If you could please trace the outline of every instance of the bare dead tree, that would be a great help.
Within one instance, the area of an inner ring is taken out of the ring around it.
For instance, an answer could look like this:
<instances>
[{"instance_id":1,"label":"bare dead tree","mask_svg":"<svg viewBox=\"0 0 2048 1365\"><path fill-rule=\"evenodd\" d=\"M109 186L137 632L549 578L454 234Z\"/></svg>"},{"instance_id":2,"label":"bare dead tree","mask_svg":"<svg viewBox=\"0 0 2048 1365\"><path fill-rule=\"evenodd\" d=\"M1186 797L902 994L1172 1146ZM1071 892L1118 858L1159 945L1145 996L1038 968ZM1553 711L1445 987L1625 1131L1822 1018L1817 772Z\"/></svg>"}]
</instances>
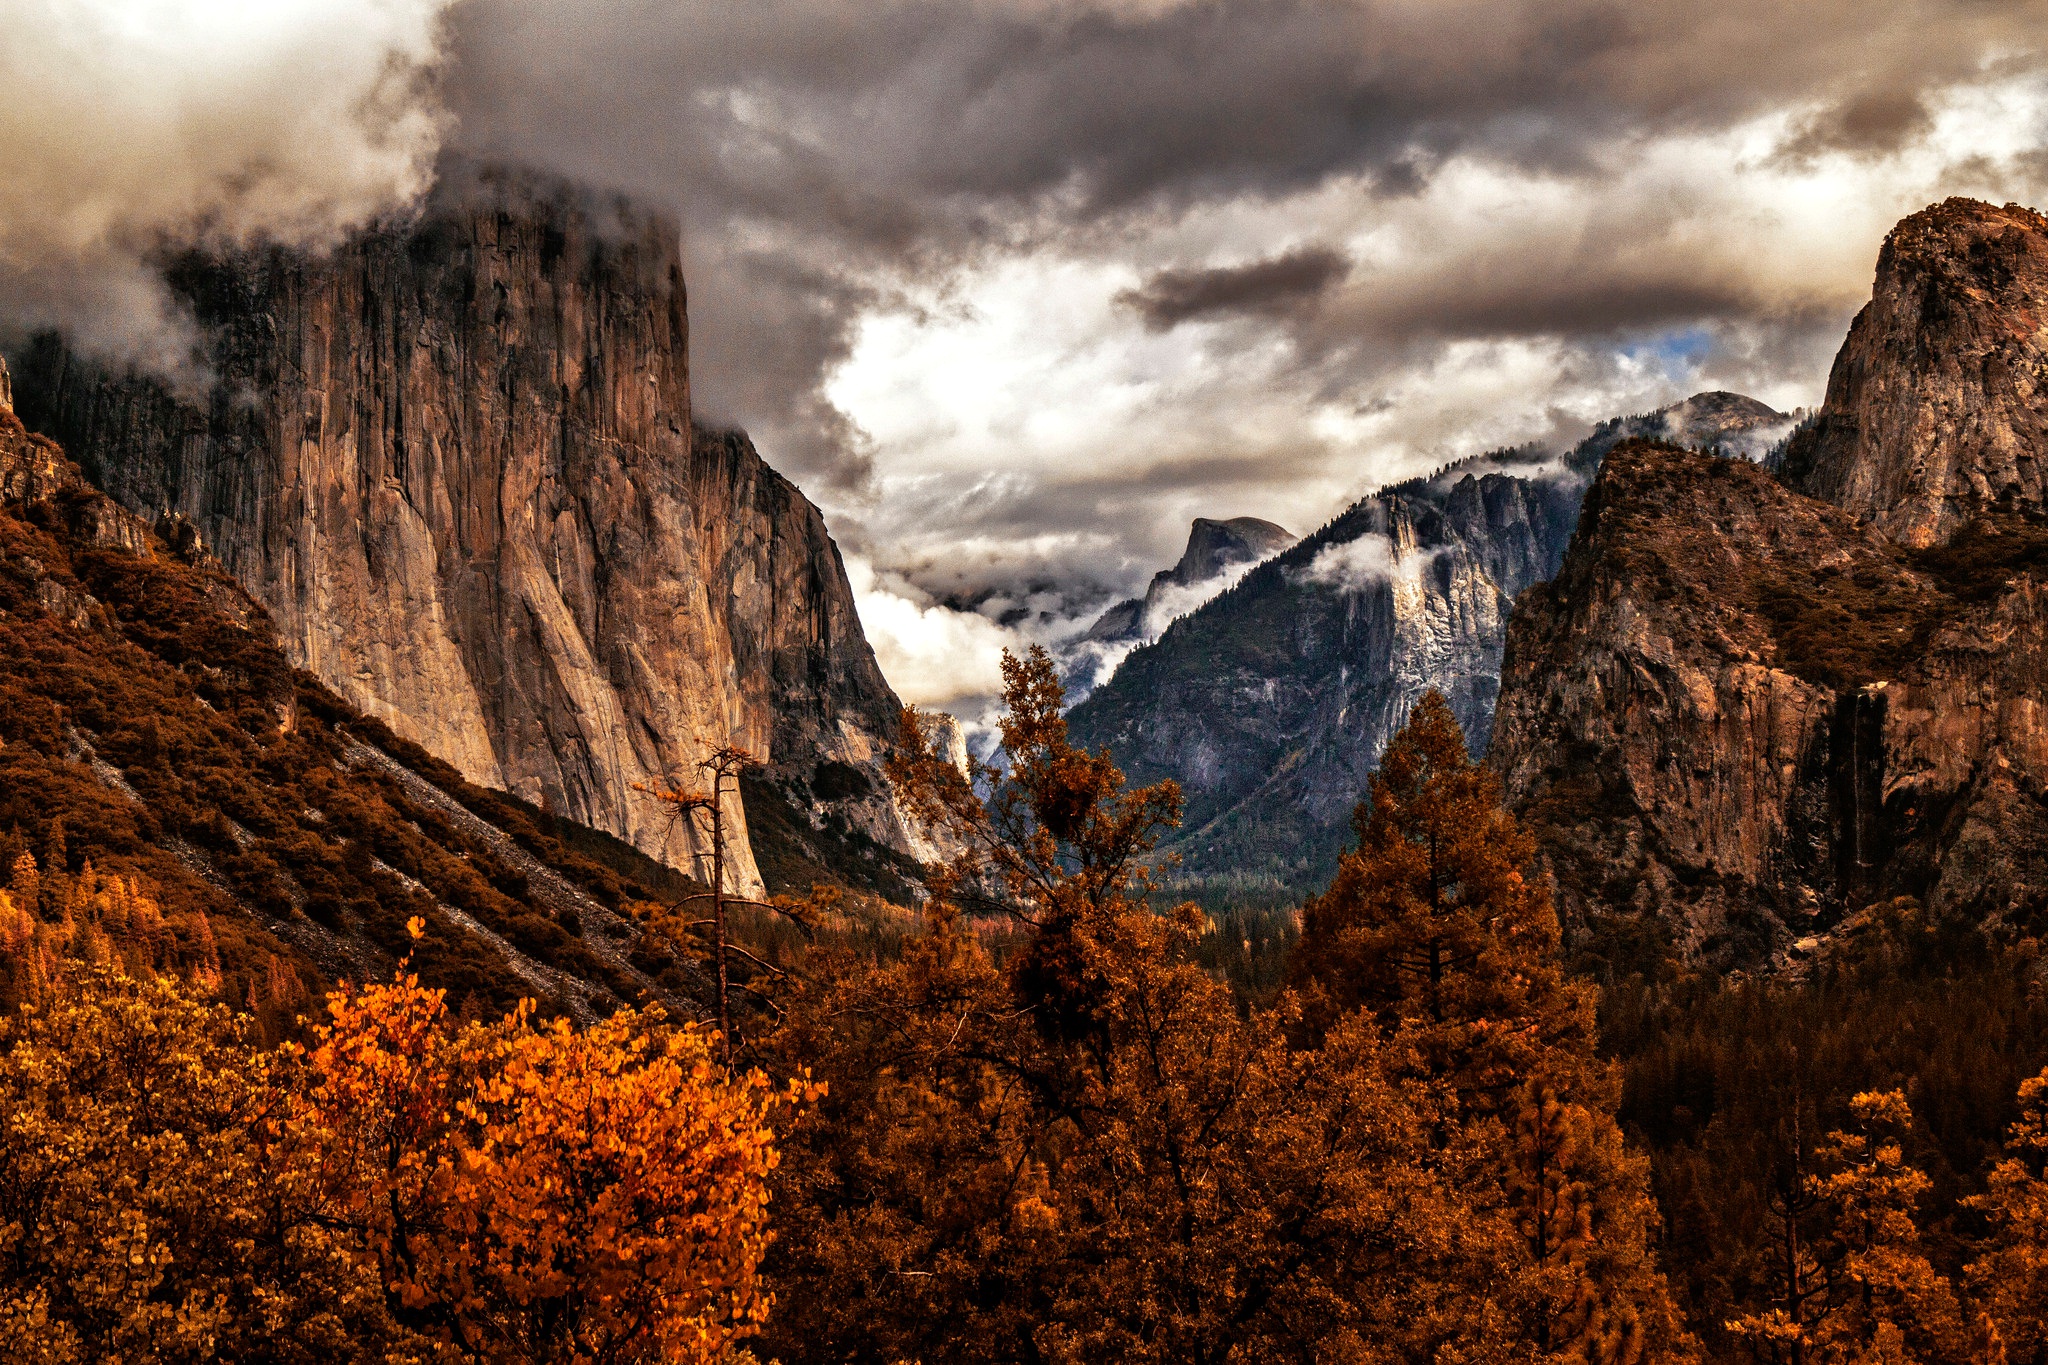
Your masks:
<instances>
[{"instance_id":1,"label":"bare dead tree","mask_svg":"<svg viewBox=\"0 0 2048 1365\"><path fill-rule=\"evenodd\" d=\"M779 976L780 970L730 941L727 910L731 905L746 905L780 912L808 930L809 920L805 905L757 900L727 893L726 882L728 839L723 803L728 781L736 799L740 794L740 775L761 762L749 750L729 743L717 748L696 766L709 778L709 788L635 786L669 807L672 819L687 822L694 833L706 833L698 817L708 816L709 852L696 854L700 864L709 861L708 891L686 895L669 908L670 915L649 929L672 942L690 931L707 929L715 980L717 1016L724 1062L731 1064L735 1039L731 994L730 958L736 954ZM683 906L708 900L712 911L707 919L682 919Z\"/></svg>"}]
</instances>

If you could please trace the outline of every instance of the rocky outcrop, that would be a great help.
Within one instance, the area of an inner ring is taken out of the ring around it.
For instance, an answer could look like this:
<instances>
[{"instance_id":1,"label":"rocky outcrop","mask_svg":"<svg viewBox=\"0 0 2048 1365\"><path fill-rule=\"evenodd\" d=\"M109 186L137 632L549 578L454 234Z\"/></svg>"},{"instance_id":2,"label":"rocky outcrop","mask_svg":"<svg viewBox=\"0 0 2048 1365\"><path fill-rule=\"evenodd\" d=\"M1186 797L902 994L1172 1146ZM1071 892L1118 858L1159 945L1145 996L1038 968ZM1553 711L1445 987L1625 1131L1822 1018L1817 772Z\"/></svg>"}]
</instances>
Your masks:
<instances>
[{"instance_id":1,"label":"rocky outcrop","mask_svg":"<svg viewBox=\"0 0 2048 1365\"><path fill-rule=\"evenodd\" d=\"M58 436L109 494L136 511L187 516L210 550L273 614L289 655L357 706L489 786L498 786L688 868L701 840L634 788L666 780L697 781L696 763L713 746L738 743L769 761L763 777L797 824L886 862L912 844L879 773L898 705L862 635L841 561L817 510L738 435L692 425L684 290L674 225L630 207L505 182L317 258L285 252L179 260L169 274L205 334L215 382L200 400L185 399L152 382L101 373L45 341L22 369L22 407L32 423ZM737 849L738 885L759 888L754 857Z\"/></svg>"},{"instance_id":2,"label":"rocky outcrop","mask_svg":"<svg viewBox=\"0 0 2048 1365\"><path fill-rule=\"evenodd\" d=\"M1643 444L1610 455L1556 582L1524 594L1513 615L1490 759L1550 858L1567 924L1580 935L1647 929L1695 961L1747 965L1799 956L1868 904L1910 895L1942 915L2035 932L2048 900L2048 521L2040 475L2048 422L2038 390L2048 293L2048 223L2030 211L1950 200L1904 221L1885 244L1873 302L1858 316L1833 370L1826 407L1784 447L1778 482L1765 469Z\"/></svg>"},{"instance_id":3,"label":"rocky outcrop","mask_svg":"<svg viewBox=\"0 0 2048 1365\"><path fill-rule=\"evenodd\" d=\"M2001 499L2038 510L2048 504L2048 219L2026 208L1951 199L1903 220L1889 236L1880 254L1872 301L1857 316L1832 370L1824 409L1787 452L1785 475L1794 486L1869 521L1891 538L1919 548L1948 539Z\"/></svg>"},{"instance_id":4,"label":"rocky outcrop","mask_svg":"<svg viewBox=\"0 0 2048 1365\"><path fill-rule=\"evenodd\" d=\"M1706 443L1785 420L1768 407L1733 395L1703 395L1683 406L1608 423L1564 456L1534 447L1482 456L1370 496L1129 656L1111 680L1070 713L1070 726L1081 743L1108 746L1133 781L1178 780L1187 800L1185 832L1173 846L1184 876L1292 895L1327 880L1348 837L1349 818L1385 745L1427 689L1444 692L1477 750L1490 730L1509 613L1518 593L1557 572L1588 482L1607 450L1629 435L1672 432Z\"/></svg>"},{"instance_id":5,"label":"rocky outcrop","mask_svg":"<svg viewBox=\"0 0 2048 1365\"><path fill-rule=\"evenodd\" d=\"M1155 574L1142 598L1127 599L1109 608L1094 623L1084 638L1101 644L1155 639L1172 621L1200 604L1203 589L1235 569L1254 564L1295 544L1296 537L1278 525L1258 518L1243 517L1226 520L1195 518L1181 558L1173 567Z\"/></svg>"},{"instance_id":6,"label":"rocky outcrop","mask_svg":"<svg viewBox=\"0 0 2048 1365\"><path fill-rule=\"evenodd\" d=\"M1722 966L1763 963L1876 901L1910 894L1937 910L1983 921L2026 921L2048 904L2048 579L2048 530L2018 521L1975 524L1944 551L1915 551L1873 534L1849 513L1786 489L1756 465L1634 443L1609 456L1557 580L1526 592L1513 613L1490 759L1550 859L1566 924L1577 933L1645 922L1688 958Z\"/></svg>"}]
</instances>

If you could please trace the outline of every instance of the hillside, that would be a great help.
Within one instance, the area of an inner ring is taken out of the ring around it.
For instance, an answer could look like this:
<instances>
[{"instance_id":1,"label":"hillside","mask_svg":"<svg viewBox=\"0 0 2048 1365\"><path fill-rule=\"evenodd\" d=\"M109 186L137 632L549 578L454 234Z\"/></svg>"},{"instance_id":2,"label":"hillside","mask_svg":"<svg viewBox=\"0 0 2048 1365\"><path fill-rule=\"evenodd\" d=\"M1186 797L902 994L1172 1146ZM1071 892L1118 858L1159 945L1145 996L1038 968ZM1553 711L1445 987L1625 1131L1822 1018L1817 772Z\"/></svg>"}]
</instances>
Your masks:
<instances>
[{"instance_id":1,"label":"hillside","mask_svg":"<svg viewBox=\"0 0 2048 1365\"><path fill-rule=\"evenodd\" d=\"M416 914L427 922L415 960L428 983L446 987L457 1006L499 1012L525 994L584 1018L650 995L690 1011L700 982L693 966L634 954L639 932L623 913L632 902L683 893L681 878L619 841L474 785L287 662L265 611L200 550L189 522L167 516L151 527L91 487L51 441L30 435L0 403L0 863L35 856L45 888L87 875L141 878L163 907L160 965L188 969L216 953L227 999L257 1001L280 980L296 984L298 1007L325 981L383 978L409 946L404 923Z\"/></svg>"}]
</instances>

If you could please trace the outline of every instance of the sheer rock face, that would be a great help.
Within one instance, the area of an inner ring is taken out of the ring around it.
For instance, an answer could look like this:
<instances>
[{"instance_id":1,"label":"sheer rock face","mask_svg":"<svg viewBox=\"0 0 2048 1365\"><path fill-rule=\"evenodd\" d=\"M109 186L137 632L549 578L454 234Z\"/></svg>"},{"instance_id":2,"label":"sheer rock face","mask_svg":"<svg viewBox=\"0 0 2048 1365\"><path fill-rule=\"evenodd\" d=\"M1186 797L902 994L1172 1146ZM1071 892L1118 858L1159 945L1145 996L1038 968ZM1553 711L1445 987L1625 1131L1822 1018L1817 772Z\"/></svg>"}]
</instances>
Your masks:
<instances>
[{"instance_id":1,"label":"sheer rock face","mask_svg":"<svg viewBox=\"0 0 2048 1365\"><path fill-rule=\"evenodd\" d=\"M1800 434L1787 455L1786 474L1792 485L1875 524L1884 534L1916 548L1946 541L2002 496L2038 510L2048 504L2048 218L2025 208L1951 199L1905 219L1892 231L1880 255L1873 298L1856 319L1832 370L1824 408L1813 426Z\"/></svg>"},{"instance_id":2,"label":"sheer rock face","mask_svg":"<svg viewBox=\"0 0 2048 1365\"><path fill-rule=\"evenodd\" d=\"M1386 745L1428 689L1445 694L1475 750L1484 748L1491 727L1509 615L1517 595L1557 572L1588 485L1606 452L1627 436L1652 434L1709 445L1786 422L1784 415L1740 395L1713 392L1656 413L1611 421L1564 456L1537 446L1481 456L1369 496L1128 657L1114 677L1070 713L1075 737L1090 746L1107 744L1133 781L1178 780L1188 804L1183 833L1175 845L1183 873L1297 894L1327 882L1350 835L1350 818Z\"/></svg>"},{"instance_id":3,"label":"sheer rock face","mask_svg":"<svg viewBox=\"0 0 2048 1365\"><path fill-rule=\"evenodd\" d=\"M1174 566L1155 574L1144 597L1124 600L1107 609L1088 630L1086 639L1110 643L1154 639L1178 616L1186 613L1191 594L1183 590L1198 589L1234 569L1260 561L1295 544L1296 537L1278 525L1255 517L1225 519L1195 518L1182 556Z\"/></svg>"},{"instance_id":4,"label":"sheer rock face","mask_svg":"<svg viewBox=\"0 0 2048 1365\"><path fill-rule=\"evenodd\" d=\"M1558 579L1520 599L1510 628L1490 759L1549 856L1567 921L1580 931L1649 914L1688 958L1725 966L1789 960L1817 945L1839 921L1873 903L1910 894L1936 912L2036 930L2048 896L2048 532L2039 457L2047 427L2042 309L2048 298L2048 221L2028 211L1951 200L1904 221L1885 244L1874 300L1857 319L1835 365L1825 409L1786 445L1777 482L1763 469L1644 445L1616 451L1594 487Z\"/></svg>"},{"instance_id":5,"label":"sheer rock face","mask_svg":"<svg viewBox=\"0 0 2048 1365\"><path fill-rule=\"evenodd\" d=\"M1510 627L1490 760L1551 860L1567 925L1580 931L1617 917L1654 916L1684 956L1719 966L1760 964L1877 900L1912 894L1939 912L2024 923L2048 901L2048 593L2039 570L1984 576L1952 556L1899 547L1834 506L1790 492L1757 466L1634 443L1609 456L1558 578L1523 595ZM1969 530L2028 557L2048 546L2023 520Z\"/></svg>"},{"instance_id":6,"label":"sheer rock face","mask_svg":"<svg viewBox=\"0 0 2048 1365\"><path fill-rule=\"evenodd\" d=\"M44 342L22 369L23 414L59 438L103 488L131 509L186 515L221 562L274 614L289 655L363 710L458 766L470 780L505 788L687 868L701 841L633 786L698 776L695 765L709 748L735 742L769 758L775 783L805 815L901 851L912 844L879 773L898 705L862 635L839 556L816 509L739 435L699 431L691 421L685 298L673 225L619 206L601 225L569 199L520 194L498 207L436 211L414 227L374 232L319 260L289 253L178 262L171 277L201 323L216 378L210 394L189 402L150 382L104 375ZM745 842L736 851L735 885L760 888ZM832 797L815 794L813 775L830 766Z\"/></svg>"}]
</instances>

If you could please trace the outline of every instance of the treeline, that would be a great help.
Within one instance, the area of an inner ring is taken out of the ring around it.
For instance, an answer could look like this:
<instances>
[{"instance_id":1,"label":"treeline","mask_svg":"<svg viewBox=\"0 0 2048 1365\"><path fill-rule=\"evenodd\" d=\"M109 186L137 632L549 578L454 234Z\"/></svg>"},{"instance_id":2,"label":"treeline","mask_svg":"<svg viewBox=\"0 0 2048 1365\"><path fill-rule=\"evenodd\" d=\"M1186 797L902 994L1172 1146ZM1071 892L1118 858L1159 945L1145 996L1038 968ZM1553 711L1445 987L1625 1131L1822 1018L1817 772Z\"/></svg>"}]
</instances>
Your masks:
<instances>
[{"instance_id":1,"label":"treeline","mask_svg":"<svg viewBox=\"0 0 2048 1365\"><path fill-rule=\"evenodd\" d=\"M2048 1359L2048 1072L2038 1075L2048 1020L2035 948L1928 921L1909 903L1873 909L1799 982L1714 983L1686 976L1641 943L1612 943L1571 970L1534 852L1439 696L1427 697L1385 754L1338 876L1286 936L1154 904L1147 857L1180 814L1173 784L1128 791L1111 760L1069 744L1053 666L1038 653L1006 664L1005 766L967 779L939 756L912 715L890 773L904 802L962 853L935 870L919 928L753 939L744 1048L729 1066L711 1034L632 1010L583 1031L520 1007L496 1024L457 1020L416 978L331 995L325 1019L266 1047L309 988L284 973L221 1002L219 966L186 935L165 935L140 884L81 870L56 890L26 854L0 902L0 1113L0 1264L0 1358L75 1360L827 1361L1549 1361L1609 1365L1702 1359L1976 1365Z\"/></svg>"}]
</instances>

